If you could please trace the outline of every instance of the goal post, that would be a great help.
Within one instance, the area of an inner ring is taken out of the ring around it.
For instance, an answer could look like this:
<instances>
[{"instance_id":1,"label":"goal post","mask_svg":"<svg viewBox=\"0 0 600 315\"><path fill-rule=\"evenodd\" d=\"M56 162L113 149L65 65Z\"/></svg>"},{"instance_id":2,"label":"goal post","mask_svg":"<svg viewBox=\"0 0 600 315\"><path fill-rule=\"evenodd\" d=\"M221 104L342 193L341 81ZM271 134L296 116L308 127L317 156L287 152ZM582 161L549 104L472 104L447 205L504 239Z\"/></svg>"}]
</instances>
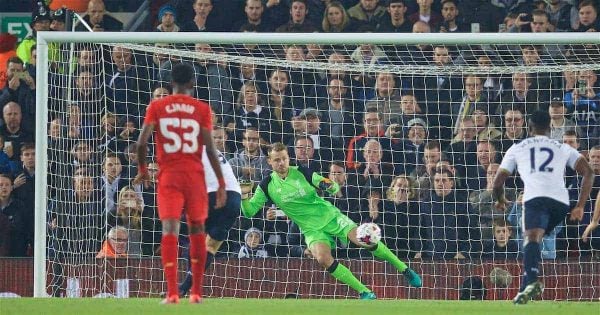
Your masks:
<instances>
[{"instance_id":1,"label":"goal post","mask_svg":"<svg viewBox=\"0 0 600 315\"><path fill-rule=\"evenodd\" d=\"M398 143L409 143L409 128L415 125L431 126L430 135L426 134L424 140L433 141L441 139L449 145L456 137L464 116L459 121L453 118L444 126L440 121L451 114L439 110L439 104L428 99L430 85L416 86L429 79L439 82L439 77L457 76L459 85L450 85L446 92L459 97L448 97L448 105L463 109L464 79L468 74L483 75L504 75L507 81L515 73L554 75L548 86L540 86L533 101L550 103L550 97L567 67L574 71L600 71L600 36L596 33L516 33L398 34L352 33L343 34L303 33L292 34L276 33L119 33L37 32L38 57L36 93L36 166L34 275L34 297L48 297L49 278L55 275L47 268L50 264L61 263L81 274L82 286L88 286L90 292L82 295L95 295L99 293L115 293L123 278L138 277L132 296L157 296L164 288L158 255L141 255L135 258L103 259L103 264L94 260L98 245L104 242L110 229L107 223L111 220L104 211L96 215L101 225L92 232L102 236L93 244L79 245L85 255L56 258L51 263L47 253L50 238L64 238L57 241L70 242L70 232L57 237L49 232L55 224L54 219L60 215L53 205L74 203L67 194L70 183L74 165L60 159L71 155L75 143L92 141L82 136L89 128L92 133L101 132L107 123L109 108L116 109L111 115L124 124L131 123L133 129L138 128L143 118L143 109L151 97L149 89L167 83L164 74L171 68L151 65L153 57L165 56L169 59L191 61L202 59L221 66L226 70L224 76L217 70L207 74L206 86L207 92L209 100L235 108L233 113L217 113L219 118L235 124L241 119L235 111L240 106L239 88L254 80L258 87L268 87L270 83L267 75L240 80L235 87L233 71L243 64L251 64L271 69L300 69L300 83L287 74L288 89L293 90L290 100L299 95L292 94L300 90L300 103L315 109L319 117L333 119L321 104L329 98L329 82L327 71L342 71L359 76L367 72L372 76L380 72L392 73L401 86L395 88L400 95L413 93L423 99L416 100L423 108L423 113L405 121L406 134L388 147L381 146L382 156L390 156L389 163L395 177L409 171L406 165L411 164L411 172L420 167L427 173L427 162L421 161L423 154ZM385 241L402 245L403 233L414 228L420 234L409 242L419 249L405 249L400 245L394 250L411 252L406 257L425 274L425 288L420 291L410 291L391 267L369 261L373 259L361 252L355 256L342 256L367 283L388 298L399 297L452 299L458 296L461 283L470 272L487 278L491 267L481 262L481 251L466 263L449 259L440 260L415 258L415 250L424 255L439 241L447 246L450 241L433 237L432 230L410 222L400 226L393 226L392 221L381 221ZM300 291L308 297L347 297L353 294L332 284L316 264L306 263L306 258L282 256L247 262L238 258L237 252L230 251L214 265L224 274L213 274L205 281L208 293L214 296L277 297L284 295L272 291L285 289L286 293ZM332 122L330 132L341 133L337 142L334 135L328 147L321 141L322 153L318 162L324 165L322 172L329 173L329 164L335 160L347 160L348 142L362 131L363 119L372 98L377 96L374 76L369 83L356 87L344 86L349 90L346 96L356 106L349 110L355 121L342 123ZM59 73L49 60L49 45L57 45L64 56L74 56L73 47L88 45L86 49L99 51L94 67L101 69L100 73L92 73L88 79L98 83L98 100L91 95L93 106L89 112L83 112L83 105L77 105L79 112L73 115L71 104L65 104L70 98L78 72L68 67L74 60L61 60L64 73ZM579 268L576 261L561 268L561 263L554 258L546 261L545 269L556 287L549 299L588 299L600 297L600 293L593 286L600 278L596 275L586 273L600 268L599 263L584 257ZM484 68L475 61L455 58L442 65L430 60L417 60L414 54L403 54L412 45L444 45L460 51L468 51L472 57L497 53L508 58L498 58L497 63ZM357 179L356 183L347 185L356 189L361 194L348 200L365 207L353 215L363 221L376 220L367 209L374 198L371 191L378 191L380 200L386 199L386 192L392 183L383 180L375 184ZM329 53L338 52L347 59L347 63L331 63L325 58L310 60L287 60L281 52L289 45L299 46L318 45L333 47ZM306 108L297 108L297 103L289 117L279 113L277 120L282 122L280 129L270 129L265 133L259 127L260 137L268 143L287 138L294 145L298 135L290 128L296 128L297 117L310 115ZM485 174L478 173L479 162L473 161L467 163L444 149L444 154L440 154L439 160L450 159L461 175L452 174L456 185L459 179L466 184L454 187L468 195L476 190L485 190L485 185L477 189L470 189L467 182L473 176L481 182L485 182ZM520 64L520 47L530 45L548 47L560 45L565 48L545 62L535 65ZM107 76L120 66L111 59L110 52L115 46L130 50L134 62L142 60L146 63L131 75ZM379 46L385 51L397 52L400 58L387 62L371 62L372 55L360 62L351 62L351 55L363 44ZM50 135L49 130L52 118L58 119L59 129L66 132L68 119L75 116L81 118L82 114L89 115L89 126L82 126L76 121L78 137L64 134ZM282 234L275 225L290 225L285 219L277 219L275 223L262 220L260 224L271 239L262 241L280 249ZM102 169L104 160L114 152L122 157L133 140L129 139L126 146L118 146L108 141L105 147L114 145L113 149L100 152L87 166L94 169ZM108 99L107 92L110 85L120 78L135 80L135 91L128 90L130 82L124 89L115 88L116 93L122 93L123 98ZM242 242L255 221L245 221L236 225L230 234L236 242ZM417 202L415 215L422 224L426 201L430 201L431 187L419 186L418 193L428 193L421 203ZM233 138L228 143L238 149L244 149L242 130L228 130ZM512 273L513 279L517 279L519 270L517 260L512 260L510 264L497 262ZM208 44L219 49L215 51L200 51L181 47L196 44ZM235 47L242 45L258 45L257 54L242 52ZM147 218L141 213L141 225L154 229L156 218ZM134 189L146 203L154 193L146 192L143 187ZM482 233L482 220L478 213L472 227L475 232ZM500 110L488 113L489 120L499 121L503 119ZM94 173L94 189L102 190L100 174ZM481 238L474 240L465 240L465 246L483 246ZM98 203L103 207L117 207L104 196ZM60 178L60 194L50 197L50 190L57 190L55 178ZM142 232L139 248L144 246L148 230L138 227ZM385 237L386 229L400 233L391 239ZM582 140L592 143L592 132L586 132ZM59 144L49 144L49 137L59 137ZM423 185L426 176L419 179L420 174L413 185ZM268 124L274 124L276 113L266 118ZM259 97L264 100L269 97L268 91L261 91ZM119 104L131 106L118 113ZM291 244L286 243L286 254L293 250ZM438 112L430 114L425 107L435 108ZM565 293L559 291L559 285L567 285ZM297 230L288 234L301 239ZM82 226L63 227L74 231ZM396 113L385 113L375 104L383 116ZM502 107L499 99L492 107ZM58 95L51 95L55 90L63 90ZM348 124L351 135L344 134ZM51 163L59 163L57 167L49 168ZM353 171L357 178L361 176L357 171ZM59 74L61 79L50 79ZM66 92L67 100L60 99ZM518 281L513 281L512 291ZM600 126L592 125L596 129L600 131ZM470 172L474 166L476 175ZM476 205L485 201L473 201ZM408 157L416 159L413 164ZM456 217L469 215L462 213ZM435 218L430 214L429 221ZM186 267L183 263L180 272ZM339 143L341 147L331 144Z\"/></svg>"}]
</instances>

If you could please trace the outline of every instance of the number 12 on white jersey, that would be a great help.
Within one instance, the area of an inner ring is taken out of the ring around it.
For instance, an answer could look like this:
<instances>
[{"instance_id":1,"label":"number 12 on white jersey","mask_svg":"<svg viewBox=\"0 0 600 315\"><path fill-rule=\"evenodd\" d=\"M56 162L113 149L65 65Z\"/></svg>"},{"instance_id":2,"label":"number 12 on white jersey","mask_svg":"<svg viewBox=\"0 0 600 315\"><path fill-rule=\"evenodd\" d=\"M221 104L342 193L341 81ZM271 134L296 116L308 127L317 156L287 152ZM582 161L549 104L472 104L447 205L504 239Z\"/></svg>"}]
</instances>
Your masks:
<instances>
[{"instance_id":1,"label":"number 12 on white jersey","mask_svg":"<svg viewBox=\"0 0 600 315\"><path fill-rule=\"evenodd\" d=\"M180 151L183 153L195 153L199 150L198 140L198 136L200 132L200 125L196 120L187 118L159 118L160 131L163 136L173 142L171 143L164 143L163 148L166 153L174 153ZM172 131L174 129L181 129L186 130L184 131L181 138L178 132Z\"/></svg>"}]
</instances>

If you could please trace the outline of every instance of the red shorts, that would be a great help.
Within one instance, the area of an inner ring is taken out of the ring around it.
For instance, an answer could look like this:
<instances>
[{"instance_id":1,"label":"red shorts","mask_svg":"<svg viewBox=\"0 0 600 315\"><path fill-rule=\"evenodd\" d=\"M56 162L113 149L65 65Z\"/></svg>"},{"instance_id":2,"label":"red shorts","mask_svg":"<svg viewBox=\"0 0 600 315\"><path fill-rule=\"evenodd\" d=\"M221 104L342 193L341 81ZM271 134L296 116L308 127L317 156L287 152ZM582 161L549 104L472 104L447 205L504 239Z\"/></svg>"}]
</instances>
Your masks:
<instances>
[{"instance_id":1,"label":"red shorts","mask_svg":"<svg viewBox=\"0 0 600 315\"><path fill-rule=\"evenodd\" d=\"M157 197L159 216L160 220L169 219L180 219L184 209L188 222L200 223L204 223L208 215L208 196L203 172L161 172L158 178Z\"/></svg>"}]
</instances>

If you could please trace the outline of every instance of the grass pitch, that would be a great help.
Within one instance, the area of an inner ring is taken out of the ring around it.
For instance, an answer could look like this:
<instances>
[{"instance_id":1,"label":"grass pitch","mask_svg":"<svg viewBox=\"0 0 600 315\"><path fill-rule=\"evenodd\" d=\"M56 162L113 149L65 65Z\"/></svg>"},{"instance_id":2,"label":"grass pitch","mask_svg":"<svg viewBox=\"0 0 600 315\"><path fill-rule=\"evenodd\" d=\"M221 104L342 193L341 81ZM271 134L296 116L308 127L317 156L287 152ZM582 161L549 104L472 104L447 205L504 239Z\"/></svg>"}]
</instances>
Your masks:
<instances>
[{"instance_id":1,"label":"grass pitch","mask_svg":"<svg viewBox=\"0 0 600 315\"><path fill-rule=\"evenodd\" d=\"M454 314L496 314L503 315L516 314L539 315L566 314L600 314L600 303L592 302L565 302L535 301L525 305L514 306L510 301L445 301L423 300L382 300L372 301L350 300L328 300L306 299L293 300L273 299L205 299L201 305L189 305L186 299L182 299L180 305L159 305L160 299L47 299L20 298L16 299L0 299L0 315L35 315L39 314L58 315L94 315L98 314L121 315L131 314L140 315L162 314L177 315L205 314L216 315L238 314L243 315L257 314L262 315L285 315L300 314L339 315L422 314L430 315L439 314L449 315Z\"/></svg>"}]
</instances>

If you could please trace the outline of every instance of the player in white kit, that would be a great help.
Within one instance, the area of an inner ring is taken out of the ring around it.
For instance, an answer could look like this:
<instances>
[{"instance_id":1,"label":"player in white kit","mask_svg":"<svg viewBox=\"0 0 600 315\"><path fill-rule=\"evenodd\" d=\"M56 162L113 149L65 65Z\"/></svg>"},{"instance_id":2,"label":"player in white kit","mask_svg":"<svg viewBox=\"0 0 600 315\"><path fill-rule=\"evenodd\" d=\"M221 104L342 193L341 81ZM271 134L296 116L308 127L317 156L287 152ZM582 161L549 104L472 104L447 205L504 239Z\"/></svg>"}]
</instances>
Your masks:
<instances>
[{"instance_id":1,"label":"player in white kit","mask_svg":"<svg viewBox=\"0 0 600 315\"><path fill-rule=\"evenodd\" d=\"M225 183L225 189L227 193L227 201L224 207L219 209L214 209L216 194L219 185L213 169L208 167L210 162L204 153L202 161L205 166L205 178L206 186L209 198L208 217L205 223L207 256L205 270L210 266L215 255L226 238L229 231L240 215L241 201L241 188L239 182L235 176L231 166L223 154L217 151L217 155L220 162L221 170ZM185 296L191 287L192 281L191 272L187 271L186 278L179 287L180 296Z\"/></svg>"},{"instance_id":2,"label":"player in white kit","mask_svg":"<svg viewBox=\"0 0 600 315\"><path fill-rule=\"evenodd\" d=\"M496 209L506 210L506 201L503 187L506 180L516 169L524 183L523 209L524 249L523 261L524 269L523 278L519 292L512 301L516 304L524 304L541 294L543 290L543 284L538 279L541 250L540 246L543 236L554 229L556 225L563 221L569 212L569 199L568 192L565 186L564 175L566 166L573 168L584 178L577 205L570 211L570 219L580 221L584 214L583 209L591 191L594 175L591 168L586 159L576 150L570 146L549 138L550 128L550 117L548 113L543 111L536 111L529 117L529 132L531 136L512 146L507 151L494 179L493 188L493 194L496 201Z\"/></svg>"}]
</instances>

